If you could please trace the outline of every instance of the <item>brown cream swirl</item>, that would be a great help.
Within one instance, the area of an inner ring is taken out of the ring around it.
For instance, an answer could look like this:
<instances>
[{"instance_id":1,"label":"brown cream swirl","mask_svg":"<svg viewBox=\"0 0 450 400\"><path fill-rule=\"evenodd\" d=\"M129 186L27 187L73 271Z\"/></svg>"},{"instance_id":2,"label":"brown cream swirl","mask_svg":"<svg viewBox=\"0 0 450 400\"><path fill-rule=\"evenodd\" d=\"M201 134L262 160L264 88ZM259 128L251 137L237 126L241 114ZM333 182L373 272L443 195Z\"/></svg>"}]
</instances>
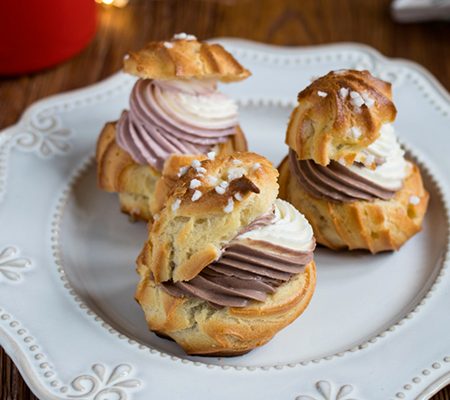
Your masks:
<instances>
[{"instance_id":1,"label":"brown cream swirl","mask_svg":"<svg viewBox=\"0 0 450 400\"><path fill-rule=\"evenodd\" d=\"M237 106L231 99L219 92L214 81L171 81L167 82L140 79L135 83L130 96L130 109L122 113L117 125L117 143L123 149L139 164L148 164L161 171L165 161L171 154L205 154L221 143L226 142L230 136L236 134L237 118Z\"/></svg>"},{"instance_id":2,"label":"brown cream swirl","mask_svg":"<svg viewBox=\"0 0 450 400\"><path fill-rule=\"evenodd\" d=\"M163 289L173 296L180 297L190 296L205 300L213 305L221 307L245 307L253 300L264 302L270 293L274 293L279 286L288 281L295 275L303 272L304 268L313 258L313 250L304 252L292 250L265 242L249 240L235 242L225 249L221 258L201 271L199 275L187 282L166 282L162 284Z\"/></svg>"},{"instance_id":3,"label":"brown cream swirl","mask_svg":"<svg viewBox=\"0 0 450 400\"><path fill-rule=\"evenodd\" d=\"M336 161L332 161L326 166L320 165L311 160L298 160L294 151L290 149L289 156L290 169L304 190L315 197L337 202L348 202L362 200L369 201L377 199L387 200L391 198L395 195L396 191L387 189L380 186L369 180L364 178L350 170Z\"/></svg>"},{"instance_id":4,"label":"brown cream swirl","mask_svg":"<svg viewBox=\"0 0 450 400\"><path fill-rule=\"evenodd\" d=\"M213 305L223 307L245 307L252 301L265 301L268 295L275 292L278 287L289 280L295 275L303 272L305 265L312 261L315 243L311 227L303 215L298 212L292 205L278 198L274 204L272 211L259 217L239 233L237 237L224 249L220 258L203 269L196 277L186 282L164 282L161 287L171 295L178 297L194 297L207 301Z\"/></svg>"}]
</instances>

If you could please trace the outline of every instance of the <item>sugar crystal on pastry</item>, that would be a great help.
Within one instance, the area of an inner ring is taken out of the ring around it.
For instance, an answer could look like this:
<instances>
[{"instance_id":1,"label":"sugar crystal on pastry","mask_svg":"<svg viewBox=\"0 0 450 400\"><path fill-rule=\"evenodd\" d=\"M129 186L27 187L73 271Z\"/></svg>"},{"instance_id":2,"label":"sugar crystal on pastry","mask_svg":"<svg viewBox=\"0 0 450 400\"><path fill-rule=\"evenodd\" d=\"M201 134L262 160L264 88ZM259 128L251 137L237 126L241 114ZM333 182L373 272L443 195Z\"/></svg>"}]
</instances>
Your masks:
<instances>
[{"instance_id":1,"label":"sugar crystal on pastry","mask_svg":"<svg viewBox=\"0 0 450 400\"><path fill-rule=\"evenodd\" d=\"M189 167L187 166L182 166L184 167L180 167L178 174L179 177L183 176L187 171Z\"/></svg>"},{"instance_id":2,"label":"sugar crystal on pastry","mask_svg":"<svg viewBox=\"0 0 450 400\"><path fill-rule=\"evenodd\" d=\"M368 107L370 108L371 107L375 104L375 100L371 97L369 95L365 90L361 95L364 101L364 104Z\"/></svg>"},{"instance_id":3,"label":"sugar crystal on pastry","mask_svg":"<svg viewBox=\"0 0 450 400\"><path fill-rule=\"evenodd\" d=\"M218 194L223 195L225 192L226 191L224 187L223 189L223 187L219 185L220 186L216 186L215 189L215 190Z\"/></svg>"},{"instance_id":4,"label":"sugar crystal on pastry","mask_svg":"<svg viewBox=\"0 0 450 400\"><path fill-rule=\"evenodd\" d=\"M197 39L196 36L182 32L183 33L174 34L172 40L195 40Z\"/></svg>"},{"instance_id":5,"label":"sugar crystal on pastry","mask_svg":"<svg viewBox=\"0 0 450 400\"><path fill-rule=\"evenodd\" d=\"M197 188L197 187L201 186L201 181L198 181L200 180L194 178L194 179L191 180L190 184L190 188L193 189Z\"/></svg>"},{"instance_id":6,"label":"sugar crystal on pastry","mask_svg":"<svg viewBox=\"0 0 450 400\"><path fill-rule=\"evenodd\" d=\"M257 162L253 164L252 169L256 171L257 170L261 167L261 164Z\"/></svg>"},{"instance_id":7,"label":"sugar crystal on pastry","mask_svg":"<svg viewBox=\"0 0 450 400\"><path fill-rule=\"evenodd\" d=\"M175 200L172 204L171 209L172 207L172 211L176 211L179 207L181 203L181 200L179 199L175 199Z\"/></svg>"},{"instance_id":8,"label":"sugar crystal on pastry","mask_svg":"<svg viewBox=\"0 0 450 400\"><path fill-rule=\"evenodd\" d=\"M217 177L208 175L206 178L207 178L207 183L210 185L215 185L217 183L218 179Z\"/></svg>"},{"instance_id":9,"label":"sugar crystal on pastry","mask_svg":"<svg viewBox=\"0 0 450 400\"><path fill-rule=\"evenodd\" d=\"M242 201L242 199L243 199L241 194L238 192L234 194L234 198L238 201Z\"/></svg>"},{"instance_id":10,"label":"sugar crystal on pastry","mask_svg":"<svg viewBox=\"0 0 450 400\"><path fill-rule=\"evenodd\" d=\"M355 139L358 139L361 135L362 134L360 129L357 127L352 127L350 131L351 131L351 133Z\"/></svg>"},{"instance_id":11,"label":"sugar crystal on pastry","mask_svg":"<svg viewBox=\"0 0 450 400\"><path fill-rule=\"evenodd\" d=\"M236 179L241 177L245 174L245 170L243 168L237 167L233 167L229 169L228 172L227 176L228 180L231 180ZM233 161L235 161L234 159Z\"/></svg>"},{"instance_id":12,"label":"sugar crystal on pastry","mask_svg":"<svg viewBox=\"0 0 450 400\"><path fill-rule=\"evenodd\" d=\"M365 103L362 97L359 93L355 91L351 91L350 94L351 99L351 103L356 107L360 107Z\"/></svg>"},{"instance_id":13,"label":"sugar crystal on pastry","mask_svg":"<svg viewBox=\"0 0 450 400\"><path fill-rule=\"evenodd\" d=\"M412 195L414 196L410 196L409 201L410 204L414 205L418 205L420 202L420 198L418 196Z\"/></svg>"},{"instance_id":14,"label":"sugar crystal on pastry","mask_svg":"<svg viewBox=\"0 0 450 400\"><path fill-rule=\"evenodd\" d=\"M349 91L349 89L344 87L341 87L339 90L339 94L341 98L345 100L348 95Z\"/></svg>"},{"instance_id":15,"label":"sugar crystal on pastry","mask_svg":"<svg viewBox=\"0 0 450 400\"><path fill-rule=\"evenodd\" d=\"M234 203L233 198L228 198L228 201L225 207L223 208L224 212L229 213L231 213L233 211L234 207Z\"/></svg>"},{"instance_id":16,"label":"sugar crystal on pastry","mask_svg":"<svg viewBox=\"0 0 450 400\"><path fill-rule=\"evenodd\" d=\"M199 160L195 159L191 162L191 167L196 168L200 167L201 166L201 162Z\"/></svg>"},{"instance_id":17,"label":"sugar crystal on pastry","mask_svg":"<svg viewBox=\"0 0 450 400\"><path fill-rule=\"evenodd\" d=\"M202 192L198 190L195 190L191 198L192 201L196 201L202 196Z\"/></svg>"}]
</instances>

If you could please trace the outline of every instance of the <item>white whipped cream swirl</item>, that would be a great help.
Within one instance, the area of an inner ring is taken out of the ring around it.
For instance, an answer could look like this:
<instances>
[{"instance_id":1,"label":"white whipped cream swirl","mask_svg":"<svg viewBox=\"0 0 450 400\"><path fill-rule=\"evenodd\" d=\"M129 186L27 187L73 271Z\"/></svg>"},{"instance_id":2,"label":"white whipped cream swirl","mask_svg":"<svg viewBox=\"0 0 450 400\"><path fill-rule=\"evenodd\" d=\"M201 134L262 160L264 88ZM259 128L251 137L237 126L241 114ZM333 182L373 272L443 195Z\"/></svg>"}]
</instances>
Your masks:
<instances>
[{"instance_id":1,"label":"white whipped cream swirl","mask_svg":"<svg viewBox=\"0 0 450 400\"><path fill-rule=\"evenodd\" d=\"M315 244L312 227L304 216L293 206L289 203L280 199L276 199L274 203L274 209L275 217L272 223L241 234L236 240L247 239L263 241L276 245L297 251L312 251Z\"/></svg>"},{"instance_id":2,"label":"white whipped cream swirl","mask_svg":"<svg viewBox=\"0 0 450 400\"><path fill-rule=\"evenodd\" d=\"M355 161L367 165L375 163L378 165L373 169L367 166L355 165L346 165L347 168L366 179L386 189L395 191L400 189L403 185L403 181L409 171L408 164L404 157L404 152L397 140L393 126L390 124L385 124L380 128L380 137L357 155Z\"/></svg>"},{"instance_id":3,"label":"white whipped cream swirl","mask_svg":"<svg viewBox=\"0 0 450 400\"><path fill-rule=\"evenodd\" d=\"M187 81L155 81L155 90L154 95L160 105L168 115L186 124L200 128L209 129L225 129L231 126L237 125L237 105L232 99L217 90L216 82L212 80L196 80L192 79Z\"/></svg>"}]
</instances>

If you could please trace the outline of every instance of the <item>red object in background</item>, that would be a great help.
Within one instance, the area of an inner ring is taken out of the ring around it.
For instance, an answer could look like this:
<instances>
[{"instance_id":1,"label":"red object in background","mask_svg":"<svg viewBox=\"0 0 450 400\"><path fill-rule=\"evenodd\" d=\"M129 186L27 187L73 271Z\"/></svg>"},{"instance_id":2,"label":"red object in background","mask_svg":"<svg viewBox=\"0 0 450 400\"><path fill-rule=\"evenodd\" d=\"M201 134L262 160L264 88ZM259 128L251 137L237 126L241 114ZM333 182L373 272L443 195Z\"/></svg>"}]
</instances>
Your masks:
<instances>
[{"instance_id":1,"label":"red object in background","mask_svg":"<svg viewBox=\"0 0 450 400\"><path fill-rule=\"evenodd\" d=\"M94 0L9 0L1 2L0 11L0 75L12 75L35 71L54 65L73 56L84 48L94 36L96 29L96 5Z\"/></svg>"}]
</instances>

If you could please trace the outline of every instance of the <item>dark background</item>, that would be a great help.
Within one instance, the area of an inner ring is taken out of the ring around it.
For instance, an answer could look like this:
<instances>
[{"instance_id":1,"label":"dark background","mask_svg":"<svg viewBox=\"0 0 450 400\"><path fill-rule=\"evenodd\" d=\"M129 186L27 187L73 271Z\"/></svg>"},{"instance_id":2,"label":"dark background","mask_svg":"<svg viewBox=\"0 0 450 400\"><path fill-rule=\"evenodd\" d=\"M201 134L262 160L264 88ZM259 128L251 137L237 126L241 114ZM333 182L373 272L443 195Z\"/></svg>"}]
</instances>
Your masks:
<instances>
[{"instance_id":1,"label":"dark background","mask_svg":"<svg viewBox=\"0 0 450 400\"><path fill-rule=\"evenodd\" d=\"M450 90L450 23L438 22L405 25L393 22L389 14L390 0L186 0L174 1L130 0L130 4L124 9L107 8L99 6L99 27L95 38L87 48L71 60L45 71L15 78L0 79L0 129L16 122L26 107L40 98L88 85L105 78L120 69L123 56L127 51L140 48L146 41L170 39L173 33L184 32L193 34L202 39L224 36L232 36L281 45L311 45L335 42L361 42L374 47L386 56L406 58L417 62L429 69L446 88ZM11 361L0 347L0 400L27 400L36 399L29 390ZM434 396L432 400L450 400L450 385Z\"/></svg>"}]
</instances>

